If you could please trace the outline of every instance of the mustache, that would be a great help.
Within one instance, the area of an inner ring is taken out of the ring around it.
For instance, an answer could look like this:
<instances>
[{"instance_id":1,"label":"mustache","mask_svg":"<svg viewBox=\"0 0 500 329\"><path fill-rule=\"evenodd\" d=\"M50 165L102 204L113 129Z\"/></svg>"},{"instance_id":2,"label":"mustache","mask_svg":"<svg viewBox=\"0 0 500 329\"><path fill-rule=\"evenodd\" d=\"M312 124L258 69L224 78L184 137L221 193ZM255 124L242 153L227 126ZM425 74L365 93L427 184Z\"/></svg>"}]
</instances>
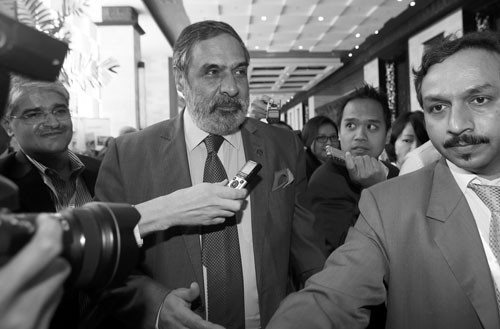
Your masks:
<instances>
[{"instance_id":1,"label":"mustache","mask_svg":"<svg viewBox=\"0 0 500 329\"><path fill-rule=\"evenodd\" d=\"M458 146L464 143L472 145L481 144L485 143L485 144L490 142L489 138L485 136L479 136L467 134L463 135L455 136L445 141L443 145L444 148L449 148L453 147Z\"/></svg>"},{"instance_id":2,"label":"mustache","mask_svg":"<svg viewBox=\"0 0 500 329\"><path fill-rule=\"evenodd\" d=\"M211 113L215 112L217 107L233 107L237 109L237 110L241 110L244 106L243 101L238 98L225 95L216 95L211 101L209 106L210 110L210 114Z\"/></svg>"}]
</instances>

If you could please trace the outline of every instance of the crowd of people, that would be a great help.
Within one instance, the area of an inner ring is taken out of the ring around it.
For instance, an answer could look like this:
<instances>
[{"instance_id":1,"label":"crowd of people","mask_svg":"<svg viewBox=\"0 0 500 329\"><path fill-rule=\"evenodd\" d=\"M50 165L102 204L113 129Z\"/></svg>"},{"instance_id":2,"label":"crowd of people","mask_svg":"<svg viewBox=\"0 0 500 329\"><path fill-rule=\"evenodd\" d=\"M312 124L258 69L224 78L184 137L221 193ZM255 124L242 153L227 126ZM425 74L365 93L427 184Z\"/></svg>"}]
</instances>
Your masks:
<instances>
[{"instance_id":1,"label":"crowd of people","mask_svg":"<svg viewBox=\"0 0 500 329\"><path fill-rule=\"evenodd\" d=\"M8 328L289 328L500 328L500 215L500 128L500 36L493 32L470 33L458 38L448 37L428 48L414 74L417 96L423 111L402 113L393 124L385 95L370 85L362 85L342 100L339 123L323 115L309 119L299 135L288 126L262 123L270 97L264 96L249 104L248 67L251 55L234 29L224 22L204 21L185 27L174 45L173 62L176 87L187 105L176 117L109 140L100 160L76 154L68 148L73 134L68 92L60 82L42 82L12 74L8 102L1 121L7 137L15 136L20 148L0 160L0 173L18 185L20 203L15 212L55 212L97 201L132 204L142 217L133 232L142 259L125 281L90 296L84 291L61 286L71 269L61 256L61 229L54 215L38 215L39 228L32 241L0 270L0 328ZM228 187L228 182L250 159L263 167L241 190ZM342 159L332 159L330 147L339 150ZM390 161L380 160L385 149ZM14 284L4 284L14 276Z\"/></svg>"}]
</instances>

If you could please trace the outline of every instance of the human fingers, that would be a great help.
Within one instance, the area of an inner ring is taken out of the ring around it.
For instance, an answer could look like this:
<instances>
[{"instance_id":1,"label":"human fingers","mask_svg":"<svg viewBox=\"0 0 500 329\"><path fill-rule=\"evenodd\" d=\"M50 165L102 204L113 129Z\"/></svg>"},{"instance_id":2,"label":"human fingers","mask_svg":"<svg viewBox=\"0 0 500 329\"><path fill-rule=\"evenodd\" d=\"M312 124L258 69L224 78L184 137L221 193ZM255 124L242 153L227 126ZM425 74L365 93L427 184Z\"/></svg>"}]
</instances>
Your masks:
<instances>
[{"instance_id":1,"label":"human fingers","mask_svg":"<svg viewBox=\"0 0 500 329\"><path fill-rule=\"evenodd\" d=\"M350 171L354 170L355 168L354 160L352 154L350 152L346 152L345 155L345 160L346 168Z\"/></svg>"},{"instance_id":2,"label":"human fingers","mask_svg":"<svg viewBox=\"0 0 500 329\"><path fill-rule=\"evenodd\" d=\"M259 99L255 99L252 103L250 107L249 114L252 117L259 119L265 118L267 113L267 103L263 100Z\"/></svg>"},{"instance_id":3,"label":"human fingers","mask_svg":"<svg viewBox=\"0 0 500 329\"><path fill-rule=\"evenodd\" d=\"M3 269L10 273L18 278L17 282L21 284L32 279L58 256L62 250L62 227L54 214L39 214L36 219L37 227L34 235L25 247L20 250Z\"/></svg>"}]
</instances>

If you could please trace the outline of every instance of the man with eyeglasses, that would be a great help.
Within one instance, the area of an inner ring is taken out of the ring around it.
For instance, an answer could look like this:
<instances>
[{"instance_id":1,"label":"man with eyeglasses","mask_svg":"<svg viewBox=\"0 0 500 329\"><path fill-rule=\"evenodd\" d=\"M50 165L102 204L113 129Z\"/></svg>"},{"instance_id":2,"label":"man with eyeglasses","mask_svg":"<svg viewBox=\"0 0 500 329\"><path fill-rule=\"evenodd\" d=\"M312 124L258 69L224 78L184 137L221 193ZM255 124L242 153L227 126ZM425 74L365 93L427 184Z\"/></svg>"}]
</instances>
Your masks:
<instances>
[{"instance_id":1,"label":"man with eyeglasses","mask_svg":"<svg viewBox=\"0 0 500 329\"><path fill-rule=\"evenodd\" d=\"M61 82L49 82L37 81L12 75L8 101L2 123L6 132L17 139L20 149L0 160L0 175L6 176L18 186L19 206L16 212L54 212L69 208L78 207L92 201L94 194L94 187L100 163L98 160L73 153L68 147L73 133L68 92ZM51 323L51 328L65 327L68 323L76 323L79 314L78 293L73 290L66 291Z\"/></svg>"},{"instance_id":2,"label":"man with eyeglasses","mask_svg":"<svg viewBox=\"0 0 500 329\"><path fill-rule=\"evenodd\" d=\"M11 154L0 161L0 173L13 181L19 186L20 212L53 212L68 208L78 207L92 201L100 161L88 157L77 155L67 148L72 138L73 129L69 104L69 95L65 87L59 82L46 82L30 80L19 76L13 76L6 111L2 121L4 127L8 134L15 137L20 147L19 151Z\"/></svg>"}]
</instances>

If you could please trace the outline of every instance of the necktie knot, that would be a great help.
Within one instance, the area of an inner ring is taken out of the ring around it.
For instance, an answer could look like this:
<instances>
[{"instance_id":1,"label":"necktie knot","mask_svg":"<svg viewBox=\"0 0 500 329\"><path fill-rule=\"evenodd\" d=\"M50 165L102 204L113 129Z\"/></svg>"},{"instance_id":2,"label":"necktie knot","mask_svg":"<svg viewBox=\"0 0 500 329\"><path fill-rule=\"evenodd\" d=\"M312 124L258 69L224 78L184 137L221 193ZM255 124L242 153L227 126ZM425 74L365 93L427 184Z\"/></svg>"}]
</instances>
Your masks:
<instances>
[{"instance_id":1,"label":"necktie knot","mask_svg":"<svg viewBox=\"0 0 500 329\"><path fill-rule=\"evenodd\" d=\"M484 203L488 207L490 211L495 212L500 212L500 186L494 186L477 184L469 183L468 187L472 189Z\"/></svg>"},{"instance_id":2,"label":"necktie knot","mask_svg":"<svg viewBox=\"0 0 500 329\"><path fill-rule=\"evenodd\" d=\"M204 140L207 149L207 153L209 154L214 152L217 153L224 140L223 136L217 135L208 135Z\"/></svg>"}]
</instances>

